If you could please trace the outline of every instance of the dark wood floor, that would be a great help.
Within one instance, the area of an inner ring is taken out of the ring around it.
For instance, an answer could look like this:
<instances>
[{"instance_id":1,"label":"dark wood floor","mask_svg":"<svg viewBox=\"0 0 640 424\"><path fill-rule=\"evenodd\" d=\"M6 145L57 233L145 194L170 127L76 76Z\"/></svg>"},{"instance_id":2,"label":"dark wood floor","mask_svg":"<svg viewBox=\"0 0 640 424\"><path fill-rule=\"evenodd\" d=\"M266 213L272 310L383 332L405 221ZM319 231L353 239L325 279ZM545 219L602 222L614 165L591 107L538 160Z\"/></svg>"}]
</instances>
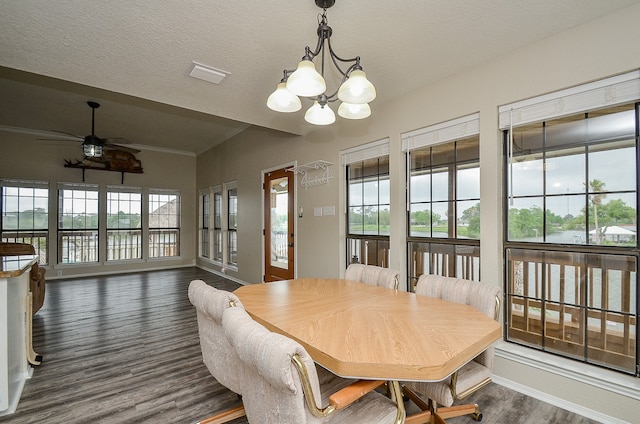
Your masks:
<instances>
[{"instance_id":1,"label":"dark wood floor","mask_svg":"<svg viewBox=\"0 0 640 424\"><path fill-rule=\"evenodd\" d=\"M239 284L194 267L109 276L52 281L48 282L45 304L34 318L34 348L45 357L43 364L35 368L33 376L27 383L15 414L0 418L0 423L66 423L192 423L238 403L237 397L219 384L211 377L201 359L195 312L187 297L188 283L194 279L201 279L218 288L234 291ZM497 385L492 384L470 399L480 404L484 414L483 423L590 423L594 422ZM473 422L469 417L448 420L452 424ZM236 419L233 424L245 424L247 419Z\"/></svg>"}]
</instances>

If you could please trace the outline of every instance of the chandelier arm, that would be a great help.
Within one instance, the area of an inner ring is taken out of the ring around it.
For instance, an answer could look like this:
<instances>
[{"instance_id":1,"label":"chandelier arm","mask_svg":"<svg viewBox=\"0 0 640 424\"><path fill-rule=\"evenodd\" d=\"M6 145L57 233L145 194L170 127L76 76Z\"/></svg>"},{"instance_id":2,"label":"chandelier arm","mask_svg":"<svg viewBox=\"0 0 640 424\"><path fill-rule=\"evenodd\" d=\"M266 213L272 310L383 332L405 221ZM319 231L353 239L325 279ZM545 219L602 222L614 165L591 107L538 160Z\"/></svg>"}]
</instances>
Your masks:
<instances>
[{"instance_id":1,"label":"chandelier arm","mask_svg":"<svg viewBox=\"0 0 640 424\"><path fill-rule=\"evenodd\" d=\"M338 55L335 51L331 45L331 38L327 38L327 43L329 46L329 52L331 53L331 57L334 57L341 62L345 63L349 62L353 62L360 63L360 56L357 56L353 58L349 59L345 59L339 56Z\"/></svg>"},{"instance_id":2,"label":"chandelier arm","mask_svg":"<svg viewBox=\"0 0 640 424\"><path fill-rule=\"evenodd\" d=\"M323 50L324 43L324 39L321 35L320 37L319 35L316 47L314 51L311 51L310 47L308 46L305 47L305 57L309 57L311 61L312 60Z\"/></svg>"},{"instance_id":3,"label":"chandelier arm","mask_svg":"<svg viewBox=\"0 0 640 424\"><path fill-rule=\"evenodd\" d=\"M294 72L295 72L295 69L291 69L291 70L286 69L284 70L283 71L283 77L280 82L284 82L283 83L287 81L290 75Z\"/></svg>"}]
</instances>

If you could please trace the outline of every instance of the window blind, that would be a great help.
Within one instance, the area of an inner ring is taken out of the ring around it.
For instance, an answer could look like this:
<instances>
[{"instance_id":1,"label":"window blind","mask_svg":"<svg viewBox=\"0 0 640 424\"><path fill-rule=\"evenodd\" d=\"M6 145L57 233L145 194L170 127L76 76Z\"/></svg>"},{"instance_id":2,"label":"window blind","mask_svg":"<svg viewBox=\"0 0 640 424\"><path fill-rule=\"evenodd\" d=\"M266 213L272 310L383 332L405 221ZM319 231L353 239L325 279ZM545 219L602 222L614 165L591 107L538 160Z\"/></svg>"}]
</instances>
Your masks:
<instances>
[{"instance_id":1,"label":"window blind","mask_svg":"<svg viewBox=\"0 0 640 424\"><path fill-rule=\"evenodd\" d=\"M48 189L49 185L47 181L24 180L4 179L0 179L0 186L7 186L14 187L29 188Z\"/></svg>"},{"instance_id":2,"label":"window blind","mask_svg":"<svg viewBox=\"0 0 640 424\"><path fill-rule=\"evenodd\" d=\"M626 103L640 99L640 71L635 71L586 84L505 105L499 107L499 128L504 131L512 126L518 126L574 114L582 112Z\"/></svg>"},{"instance_id":3,"label":"window blind","mask_svg":"<svg viewBox=\"0 0 640 424\"><path fill-rule=\"evenodd\" d=\"M403 152L407 152L419 148L448 142L479 134L479 112L469 115L402 134L402 146Z\"/></svg>"},{"instance_id":4,"label":"window blind","mask_svg":"<svg viewBox=\"0 0 640 424\"><path fill-rule=\"evenodd\" d=\"M341 151L341 165L345 166L357 162L389 155L389 138L385 138L380 140L351 148L346 149Z\"/></svg>"}]
</instances>

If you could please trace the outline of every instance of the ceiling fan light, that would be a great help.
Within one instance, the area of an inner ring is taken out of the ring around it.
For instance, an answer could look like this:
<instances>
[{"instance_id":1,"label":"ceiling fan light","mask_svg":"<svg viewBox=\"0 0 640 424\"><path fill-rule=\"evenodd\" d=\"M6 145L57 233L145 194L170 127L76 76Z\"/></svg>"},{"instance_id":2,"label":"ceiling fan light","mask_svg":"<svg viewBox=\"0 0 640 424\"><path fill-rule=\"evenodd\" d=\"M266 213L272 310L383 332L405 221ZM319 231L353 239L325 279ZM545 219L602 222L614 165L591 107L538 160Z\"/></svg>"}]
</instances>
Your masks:
<instances>
[{"instance_id":1,"label":"ceiling fan light","mask_svg":"<svg viewBox=\"0 0 640 424\"><path fill-rule=\"evenodd\" d=\"M289 90L286 87L286 83L282 82L278 84L276 90L267 98L267 106L274 111L288 113L297 111L301 109L301 102L299 98Z\"/></svg>"},{"instance_id":2,"label":"ceiling fan light","mask_svg":"<svg viewBox=\"0 0 640 424\"><path fill-rule=\"evenodd\" d=\"M342 102L338 109L338 115L344 118L349 119L355 119L353 120L368 118L371 114L371 110L370 106L366 103L362 104L354 104Z\"/></svg>"},{"instance_id":3,"label":"ceiling fan light","mask_svg":"<svg viewBox=\"0 0 640 424\"><path fill-rule=\"evenodd\" d=\"M365 71L358 69L352 71L349 77L340 87L338 93L338 97L341 101L353 104L359 104L368 103L374 100L376 96L376 91L374 86L366 77Z\"/></svg>"},{"instance_id":4,"label":"ceiling fan light","mask_svg":"<svg viewBox=\"0 0 640 424\"><path fill-rule=\"evenodd\" d=\"M286 88L294 94L303 97L312 97L320 95L326 91L326 84L324 79L321 74L316 71L314 64L311 60L305 60L300 61L295 72L292 73L288 78L286 84Z\"/></svg>"},{"instance_id":5,"label":"ceiling fan light","mask_svg":"<svg viewBox=\"0 0 640 424\"><path fill-rule=\"evenodd\" d=\"M103 151L103 146L94 144L83 143L83 148L84 156L87 157L94 158L98 158L102 157Z\"/></svg>"},{"instance_id":6,"label":"ceiling fan light","mask_svg":"<svg viewBox=\"0 0 640 424\"><path fill-rule=\"evenodd\" d=\"M305 114L305 120L310 123L316 125L327 125L331 124L335 122L335 114L331 108L327 105L321 106L316 100L312 107L307 110Z\"/></svg>"}]
</instances>

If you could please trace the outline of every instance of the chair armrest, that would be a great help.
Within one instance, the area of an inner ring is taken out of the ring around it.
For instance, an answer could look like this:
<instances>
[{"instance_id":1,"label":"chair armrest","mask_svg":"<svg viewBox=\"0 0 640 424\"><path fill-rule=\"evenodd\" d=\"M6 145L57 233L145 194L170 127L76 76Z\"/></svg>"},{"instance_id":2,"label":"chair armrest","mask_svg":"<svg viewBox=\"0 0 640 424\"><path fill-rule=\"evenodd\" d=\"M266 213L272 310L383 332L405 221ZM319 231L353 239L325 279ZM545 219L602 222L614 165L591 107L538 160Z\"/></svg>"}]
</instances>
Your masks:
<instances>
[{"instance_id":1,"label":"chair armrest","mask_svg":"<svg viewBox=\"0 0 640 424\"><path fill-rule=\"evenodd\" d=\"M329 397L329 404L334 405L337 410L343 409L373 390L385 383L384 381L366 380L360 380L340 390Z\"/></svg>"},{"instance_id":2,"label":"chair armrest","mask_svg":"<svg viewBox=\"0 0 640 424\"><path fill-rule=\"evenodd\" d=\"M315 398L311 385L308 372L300 356L297 353L291 356L291 360L298 372L307 406L313 416L321 418L327 417L339 409L344 408L382 384L384 384L384 381L380 381L360 380L347 387L340 390L329 397L329 405L321 409L317 407ZM353 385L356 388L352 389Z\"/></svg>"}]
</instances>

